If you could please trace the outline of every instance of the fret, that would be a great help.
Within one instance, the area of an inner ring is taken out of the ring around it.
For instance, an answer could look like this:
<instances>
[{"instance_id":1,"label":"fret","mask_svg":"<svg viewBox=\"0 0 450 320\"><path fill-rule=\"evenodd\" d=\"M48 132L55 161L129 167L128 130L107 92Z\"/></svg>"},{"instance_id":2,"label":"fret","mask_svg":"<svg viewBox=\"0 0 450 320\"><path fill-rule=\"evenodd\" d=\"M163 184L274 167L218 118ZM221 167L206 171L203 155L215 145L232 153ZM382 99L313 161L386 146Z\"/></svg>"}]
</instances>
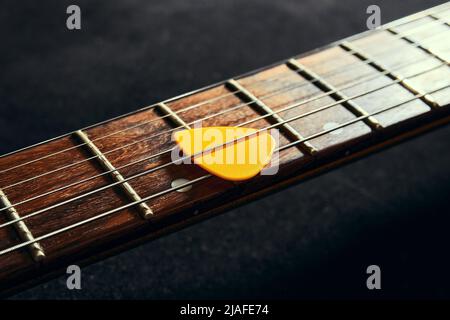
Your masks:
<instances>
[{"instance_id":1,"label":"fret","mask_svg":"<svg viewBox=\"0 0 450 320\"><path fill-rule=\"evenodd\" d=\"M20 217L16 209L11 203L4 192L0 188L0 204L2 205L0 208L10 207L5 211L11 221L14 220L19 219ZM34 240L34 237L24 221L19 221L13 224L19 236L22 241L30 241ZM42 261L45 257L45 253L42 247L38 242L35 242L29 245L28 244L29 251L34 261L38 262Z\"/></svg>"},{"instance_id":2,"label":"fret","mask_svg":"<svg viewBox=\"0 0 450 320\"><path fill-rule=\"evenodd\" d=\"M317 53L297 59L300 63L321 77L325 79L327 83L337 88L348 86L356 82L363 82L366 78L368 83L375 77L380 76L378 71L375 70L365 62L350 54L338 46L333 46ZM343 92L342 88L340 91Z\"/></svg>"},{"instance_id":3,"label":"fret","mask_svg":"<svg viewBox=\"0 0 450 320\"><path fill-rule=\"evenodd\" d=\"M236 94L232 94L225 84L220 86L197 93L195 93L187 97L168 103L173 111L178 113L183 120L188 123L202 119L202 127L215 126L235 126L245 124L245 127L260 129L270 126L273 122L269 121L268 117L261 118L266 114L262 114L256 111L255 108L248 103L241 100ZM287 162L295 160L304 163L310 162L313 157L305 157L300 147L282 151L279 155L280 161ZM292 142L281 133L279 136L279 144L284 145ZM190 112L184 112L180 113L179 111L187 107L199 104L203 103L202 106L194 109ZM211 103L204 103L202 102L211 100ZM252 85L252 90L258 86Z\"/></svg>"},{"instance_id":4,"label":"fret","mask_svg":"<svg viewBox=\"0 0 450 320\"><path fill-rule=\"evenodd\" d=\"M444 59L447 64L450 51L446 37L450 36L450 29L441 22L426 17L397 26L393 26L393 30L398 33L405 34L410 40L414 40L416 44L400 39L389 31L375 33L351 42L384 64L385 68L390 70L394 69L397 74L407 79L412 88L425 92L433 91L446 85L449 78L449 71L447 65L426 73L425 71L442 65ZM396 113L392 111L381 115L377 115L377 119L383 116L386 126L418 115L429 110L419 103L402 106L403 111ZM370 100L361 98L359 102L374 108L378 105L377 101L384 101L388 103L389 99L382 98L381 93L392 96L391 101L398 97L408 97L396 89L397 85L393 85L393 87L384 89L380 94L370 94ZM375 85L380 84L384 81L380 79L348 90L347 94L355 94L369 90ZM443 106L448 104L446 89L441 92L433 92L433 98L437 105ZM420 48L416 47L418 43L429 48L443 59L439 59ZM378 45L380 43L389 43L390 49L390 54L382 54L386 47ZM420 72L425 72L421 76L410 77Z\"/></svg>"},{"instance_id":5,"label":"fret","mask_svg":"<svg viewBox=\"0 0 450 320\"><path fill-rule=\"evenodd\" d=\"M412 93L422 95L420 99L428 105L433 108L437 108L439 106L433 97L429 94L427 94L419 88L414 87L412 83L408 80L399 74L395 72L391 71L380 62L373 57L369 54L358 48L346 40L339 45L344 49L352 52L352 54L364 61L368 61L369 65L370 65L375 69L381 72L389 72L385 75L394 80L395 80L406 89Z\"/></svg>"},{"instance_id":6,"label":"fret","mask_svg":"<svg viewBox=\"0 0 450 320\"><path fill-rule=\"evenodd\" d=\"M186 129L190 129L190 126L183 120L174 112L173 112L171 108L164 103L159 103L158 102L157 107L161 112L163 115L167 115L169 116L168 118L178 127L183 127Z\"/></svg>"},{"instance_id":7,"label":"fret","mask_svg":"<svg viewBox=\"0 0 450 320\"><path fill-rule=\"evenodd\" d=\"M284 120L295 117L301 117L288 123L303 136L309 136L356 118L356 116L346 108L339 104L311 82L300 76L286 65L282 64L265 70L253 75L240 78L239 82L252 88L252 93L277 113ZM324 156L330 152L366 138L372 130L362 121L344 128L307 141L318 151L316 157ZM323 110L308 114L325 106L330 106ZM297 106L291 108L292 104Z\"/></svg>"},{"instance_id":8,"label":"fret","mask_svg":"<svg viewBox=\"0 0 450 320\"><path fill-rule=\"evenodd\" d=\"M431 71L415 77L410 78L410 82L415 88L419 88L425 92L431 92L450 84L450 69L447 64L441 67ZM443 89L433 93L433 97L439 106L447 106L450 102L450 98L448 94L449 90L447 87L447 89Z\"/></svg>"},{"instance_id":9,"label":"fret","mask_svg":"<svg viewBox=\"0 0 450 320\"><path fill-rule=\"evenodd\" d=\"M450 44L448 40L450 33L449 23L450 19L450 9L437 13L428 15L422 18L397 27L386 29L393 34L406 32L407 36L402 38L407 42L414 45L437 60L443 62L447 65L419 76L412 78L411 82L413 86L427 92L435 90L448 84L450 80L450 71L448 67L450 59ZM433 93L433 97L440 106L446 105L450 102L448 96L449 89L444 89ZM414 32L408 32L409 28L414 28Z\"/></svg>"},{"instance_id":10,"label":"fret","mask_svg":"<svg viewBox=\"0 0 450 320\"><path fill-rule=\"evenodd\" d=\"M134 115L133 124L141 122L152 122L145 125L109 138L96 141L100 144L103 152L122 146L139 141L141 142L125 148L111 154L110 160L115 167L128 166L119 170L125 179L171 162L171 151L162 155L162 151L174 149L176 145L171 139L172 134L177 130L171 117L159 118L163 112L158 106L153 110L147 110ZM212 114L225 110L241 103L242 102L231 94L220 99L225 93L229 93L225 87L216 87L164 103L184 123L193 127L192 122ZM232 187L233 183L213 177L207 181L202 182L183 192L176 191L146 202L153 211L152 223L164 218L171 213L187 206L195 206L199 199L208 199L217 195ZM172 187L173 183L180 179L191 181L198 178L205 173L202 169L194 165L171 165L163 169L140 176L129 182L142 199ZM235 112L226 114L223 118L216 117L202 123L203 126L228 125L224 120L230 121L235 118L237 123L240 117L244 117L252 109L243 107ZM123 128L128 125L129 120L125 118L113 122L107 126L102 126L95 129L94 135L96 140L104 134L105 129L117 127ZM154 158L145 160L149 157L156 154L161 154ZM185 108L190 108L187 112L182 112ZM211 103L204 103L210 99Z\"/></svg>"},{"instance_id":11,"label":"fret","mask_svg":"<svg viewBox=\"0 0 450 320\"><path fill-rule=\"evenodd\" d=\"M380 32L371 34L364 37L348 41L378 61L380 61L387 70L392 70L400 74L404 77L408 77L418 72L427 70L431 67L437 66L443 63L429 54L387 31ZM377 72L379 71L370 65L370 60L366 61L359 58L356 55L352 54L353 57L359 60ZM429 46L433 43L433 48L435 48L434 44L436 39L433 37L424 43ZM350 55L351 52L341 47L341 50ZM409 33L408 36L412 38L414 34ZM405 32L395 29L403 34Z\"/></svg>"},{"instance_id":12,"label":"fret","mask_svg":"<svg viewBox=\"0 0 450 320\"><path fill-rule=\"evenodd\" d=\"M387 28L386 30L394 34L404 34L403 39L408 42L417 45L417 47L434 56L441 61L450 61L450 46L448 39L450 36L450 29L446 21L445 16L447 16L449 21L450 17L450 10L447 10L447 13L443 12L437 17L428 16L397 27Z\"/></svg>"},{"instance_id":13,"label":"fret","mask_svg":"<svg viewBox=\"0 0 450 320\"><path fill-rule=\"evenodd\" d=\"M401 38L406 41L412 44L413 44L418 48L429 54L435 58L443 62L448 63L448 61L445 57L441 56L438 52L427 46L420 44L418 41L414 40L410 37L406 36L402 36ZM390 32L395 35L399 35L400 33L391 28L388 28L387 31Z\"/></svg>"},{"instance_id":14,"label":"fret","mask_svg":"<svg viewBox=\"0 0 450 320\"><path fill-rule=\"evenodd\" d=\"M387 106L395 104L400 104L410 99L414 96L410 91L406 90L397 83L392 83L391 79L383 75L372 81L360 84L347 89L343 90L346 94L351 96L358 95L358 97L353 100L364 107L367 112L374 113ZM418 99L413 101L405 103L398 107L388 111L379 113L375 116L383 127L387 127L398 124L405 121L411 120L420 115L430 112L431 108L421 100ZM437 72L441 72L442 66L432 71L426 72L419 76L407 78L417 87L421 87L425 91L429 92L442 87L450 83L444 78L440 78ZM440 105L446 105L442 100L447 96L444 94L439 95L433 92L433 96ZM418 80L421 79L441 79L438 81L427 83L428 87L422 87ZM380 87L384 88L365 94L364 93ZM431 85L434 89L428 90Z\"/></svg>"},{"instance_id":15,"label":"fret","mask_svg":"<svg viewBox=\"0 0 450 320\"><path fill-rule=\"evenodd\" d=\"M95 144L107 157L114 167L118 168L130 163L130 156L133 162L141 160L146 158L150 155L172 145L171 138L171 132L158 135L151 139L148 138L160 132L164 132L175 128L174 127L171 120L169 123L169 117L161 118L161 113L157 107L141 111L127 117L115 120L109 122L89 129L86 132L90 138ZM136 173L139 169L143 169L156 164L161 160L158 159L151 159L138 164L119 169L121 173L124 177ZM120 132L105 137L105 132L116 132Z\"/></svg>"},{"instance_id":16,"label":"fret","mask_svg":"<svg viewBox=\"0 0 450 320\"><path fill-rule=\"evenodd\" d=\"M438 20L442 18L445 19L444 23L448 26L450 26L450 9L446 9L448 10L443 10L440 12L431 12L428 16L433 19Z\"/></svg>"},{"instance_id":17,"label":"fret","mask_svg":"<svg viewBox=\"0 0 450 320\"><path fill-rule=\"evenodd\" d=\"M365 111L371 113L376 112L388 105L401 103L412 97L412 94L401 86L382 74L366 63L347 51L338 46L323 50L313 55L300 58L300 62L327 80L326 82L343 89L339 90L347 96L359 96L351 100L363 107ZM383 127L387 127L413 118L430 110L428 106L421 101L417 100L400 106L394 110L383 112L374 116ZM408 74L413 74L439 65L439 61L437 61L421 51L418 52L425 63L417 62L407 63L406 70ZM334 68L334 60L338 63L343 72L333 72L330 74L329 70ZM397 40L394 44L400 43L410 48L403 40ZM398 66L394 65L395 70L404 70ZM381 53L379 57L387 57L386 53ZM389 55L392 51L389 48ZM381 87L386 88L376 90ZM393 36L388 34L390 38Z\"/></svg>"},{"instance_id":18,"label":"fret","mask_svg":"<svg viewBox=\"0 0 450 320\"><path fill-rule=\"evenodd\" d=\"M252 107L253 106L263 114L267 114L273 119L275 123L279 123L284 120L275 112L263 102L254 95L248 90L243 87L238 81L232 79L225 82L231 91L236 91L238 96L242 96L245 102L251 102ZM288 134L295 140L299 140L304 139L302 135L290 125L287 122L278 127L283 130ZM312 155L318 151L308 142L300 143L301 148L305 151Z\"/></svg>"},{"instance_id":19,"label":"fret","mask_svg":"<svg viewBox=\"0 0 450 320\"><path fill-rule=\"evenodd\" d=\"M357 116L367 116L368 114L364 109L357 104L351 100L349 100L347 96L331 84L311 70L294 59L290 59L287 63L288 67L292 69L297 72L308 80L314 81L314 83L317 87L325 92L330 92L330 97L334 98L337 101L345 100L347 101L340 103L352 112ZM374 129L377 130L381 128L381 126L377 120L373 117L369 117L364 120L364 122Z\"/></svg>"},{"instance_id":20,"label":"fret","mask_svg":"<svg viewBox=\"0 0 450 320\"><path fill-rule=\"evenodd\" d=\"M122 182L120 186L126 194L129 197L130 201L141 201L142 199L134 189L128 182L123 182L125 179L122 175L111 163L107 158L89 138L86 133L81 130L79 130L74 133L85 145L94 156L96 156L98 161L105 170L110 171L110 175L112 179L118 182ZM141 202L137 206L141 214L144 219L148 219L152 217L153 213L149 206L145 202Z\"/></svg>"},{"instance_id":21,"label":"fret","mask_svg":"<svg viewBox=\"0 0 450 320\"><path fill-rule=\"evenodd\" d=\"M22 217L41 209L79 197L92 190L111 184L111 179L107 176L98 176L103 170L95 159L45 176L28 181L15 187L7 187L12 182L16 182L31 177L35 174L53 170L65 163L75 163L86 159L87 148L80 147L56 156L37 161L16 170L6 172L0 176L1 187ZM129 203L121 189L115 188L110 188L93 195L84 197L54 209L49 209L43 214L31 217L24 220L32 234L37 238L44 233L50 232L58 226L74 223L93 216L102 208L112 208ZM70 254L78 246L86 244L91 235L109 232L126 221L143 220L137 215L135 209L131 208L116 216L102 220L86 229L81 228L73 232L55 238L39 241L44 250L49 261L59 255ZM49 144L44 144L22 151L14 157L0 158L0 169L8 168L16 163L15 159L35 159L35 152L40 155L43 149L48 155L60 150L80 144L79 140L73 136L56 139ZM77 181L86 181L82 183L57 192L53 192L41 198L33 199L38 196L62 187L67 186ZM20 255L7 256L12 259L10 265L20 264L23 259ZM102 134L108 134L110 130L105 130ZM111 128L107 124L105 128ZM85 180L94 177L88 181Z\"/></svg>"},{"instance_id":22,"label":"fret","mask_svg":"<svg viewBox=\"0 0 450 320\"><path fill-rule=\"evenodd\" d=\"M448 40L450 36L450 9L439 13L430 15L430 18L441 21L440 28L439 30L434 30L435 33L432 39L434 39L433 43L433 47L434 47L436 51L439 51L441 55L445 57L447 61L450 60L450 44ZM426 41L426 38L422 40Z\"/></svg>"}]
</instances>

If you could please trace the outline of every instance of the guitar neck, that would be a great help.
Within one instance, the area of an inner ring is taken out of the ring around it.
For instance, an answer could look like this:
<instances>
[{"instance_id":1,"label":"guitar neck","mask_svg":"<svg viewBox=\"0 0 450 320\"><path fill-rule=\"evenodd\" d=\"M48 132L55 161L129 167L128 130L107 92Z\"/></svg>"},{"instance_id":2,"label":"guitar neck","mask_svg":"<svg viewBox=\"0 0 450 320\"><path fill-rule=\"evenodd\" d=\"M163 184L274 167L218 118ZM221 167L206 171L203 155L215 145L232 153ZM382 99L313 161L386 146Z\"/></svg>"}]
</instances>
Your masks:
<instances>
[{"instance_id":1,"label":"guitar neck","mask_svg":"<svg viewBox=\"0 0 450 320\"><path fill-rule=\"evenodd\" d=\"M35 281L74 262L89 262L175 230L282 187L300 181L407 138L448 122L450 118L450 72L449 67L450 5L445 4L384 26L254 72L155 104L128 115L98 124L0 157L0 290L7 291L20 284ZM274 175L262 175L240 183L220 179L193 165L177 164L172 161L171 152L175 145L171 138L176 130L200 124L204 126L242 126L260 130L279 129L279 144L273 165L279 169Z\"/></svg>"}]
</instances>

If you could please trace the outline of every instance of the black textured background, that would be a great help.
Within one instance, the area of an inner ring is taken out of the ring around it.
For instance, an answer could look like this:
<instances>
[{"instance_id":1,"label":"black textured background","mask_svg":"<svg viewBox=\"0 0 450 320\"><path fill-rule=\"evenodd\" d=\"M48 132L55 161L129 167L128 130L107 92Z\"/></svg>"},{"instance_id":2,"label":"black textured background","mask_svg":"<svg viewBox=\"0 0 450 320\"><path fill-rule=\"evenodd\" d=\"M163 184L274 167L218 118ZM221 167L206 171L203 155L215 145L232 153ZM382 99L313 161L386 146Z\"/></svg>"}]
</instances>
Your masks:
<instances>
[{"instance_id":1,"label":"black textured background","mask_svg":"<svg viewBox=\"0 0 450 320\"><path fill-rule=\"evenodd\" d=\"M68 291L64 276L19 294L15 298L261 298L450 297L450 284L448 251L450 220L448 205L450 175L449 126L350 165L181 231L83 269L82 291ZM367 5L378 4L382 10L382 21L386 22L443 2L431 0L371 1L364 0L264 1L252 0L78 1L2 1L0 6L0 154L4 153L138 108L317 47L364 30ZM77 3L82 9L82 30L74 32L65 28L66 6ZM382 291L367 291L365 268L371 264L378 264L382 271Z\"/></svg>"}]
</instances>

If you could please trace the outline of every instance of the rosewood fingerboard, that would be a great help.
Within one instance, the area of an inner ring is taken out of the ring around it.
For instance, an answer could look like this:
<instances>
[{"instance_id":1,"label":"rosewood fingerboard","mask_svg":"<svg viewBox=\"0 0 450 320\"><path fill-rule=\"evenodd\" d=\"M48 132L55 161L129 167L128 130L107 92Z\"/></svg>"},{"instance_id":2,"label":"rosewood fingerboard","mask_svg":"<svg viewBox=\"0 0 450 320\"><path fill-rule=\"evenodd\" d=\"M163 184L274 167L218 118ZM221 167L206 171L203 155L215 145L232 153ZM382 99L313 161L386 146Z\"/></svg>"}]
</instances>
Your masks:
<instances>
[{"instance_id":1,"label":"rosewood fingerboard","mask_svg":"<svg viewBox=\"0 0 450 320\"><path fill-rule=\"evenodd\" d=\"M319 50L290 59L283 63L163 102L123 117L84 129L50 141L0 157L0 189L3 194L0 210L0 289L5 294L18 287L32 284L76 261L80 263L94 261L146 240L157 237L283 186L309 177L431 128L448 122L450 97L450 5L445 4L389 24L379 29L346 39ZM201 118L203 126L243 126L260 129L272 127L280 130L279 172L272 176L262 176L240 183L226 181L216 177L207 177L183 190L172 190L176 180L191 181L204 177L207 173L195 165L166 165L172 161L168 151L175 146L170 136L177 128L188 128ZM135 202L140 203L98 218L102 214ZM7 250L28 241L29 245ZM57 234L52 233L69 228Z\"/></svg>"}]
</instances>

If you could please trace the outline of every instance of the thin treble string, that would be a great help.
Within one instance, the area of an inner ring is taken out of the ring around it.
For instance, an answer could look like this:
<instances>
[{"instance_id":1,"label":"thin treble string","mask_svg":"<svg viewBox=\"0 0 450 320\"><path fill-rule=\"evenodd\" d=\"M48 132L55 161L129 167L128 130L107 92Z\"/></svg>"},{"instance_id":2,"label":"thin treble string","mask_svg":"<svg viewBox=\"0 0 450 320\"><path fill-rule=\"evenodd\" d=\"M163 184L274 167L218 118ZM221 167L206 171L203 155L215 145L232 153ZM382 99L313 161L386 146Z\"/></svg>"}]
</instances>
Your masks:
<instances>
[{"instance_id":1,"label":"thin treble string","mask_svg":"<svg viewBox=\"0 0 450 320\"><path fill-rule=\"evenodd\" d=\"M89 161L98 158L98 154L79 161L68 164L46 172L3 187L4 190L51 174ZM131 146L151 139L166 133L172 132L184 127L179 126L156 134L113 149L104 152L104 155L124 149ZM318 79L313 79L306 82L289 87L287 86L260 97L260 99L265 99L286 91L297 89L318 81ZM252 100L247 102L246 102L225 110L225 112L220 112L212 116L216 116L224 113L230 111L250 105L256 101ZM369 65L370 61L357 61L349 65L354 65L354 69L361 67L361 63ZM331 73L336 75L342 72L347 72L352 70L344 67L334 69L342 71ZM182 112L197 106L196 105L185 108ZM415 47L420 46L420 44L411 44L411 47ZM147 123L148 122L134 126L137 127ZM292 75L292 71L288 71L290 76ZM194 124L197 120L188 124ZM93 141L101 139L102 137L93 140ZM403 36L403 34L399 34L396 36ZM130 129L130 128L121 130L124 131ZM280 80L275 78L270 80ZM155 120L159 120L163 118L153 119ZM170 114L163 117L171 116ZM78 147L77 145L71 149ZM352 51L347 52L352 54ZM36 159L35 162L41 159ZM327 77L327 74L323 75Z\"/></svg>"},{"instance_id":2,"label":"thin treble string","mask_svg":"<svg viewBox=\"0 0 450 320\"><path fill-rule=\"evenodd\" d=\"M14 246L12 246L0 251L0 256L45 239L49 238L99 219L120 211L169 193L195 184L199 182L212 177L211 173L205 175L180 185L166 189L162 191L144 198L102 213L89 218L67 226L48 233L28 241L22 242ZM281 151L292 147L300 143L313 139L358 122L381 113L395 108L421 98L427 94L433 94L433 93L450 87L450 84L436 90L426 93L418 94L404 102L390 106L369 114L355 118L331 129L325 130L276 149L276 151ZM297 116L286 120L285 123L296 120ZM234 142L246 137L242 137L232 142L233 144ZM255 135L256 133L250 134Z\"/></svg>"},{"instance_id":3,"label":"thin treble string","mask_svg":"<svg viewBox=\"0 0 450 320\"><path fill-rule=\"evenodd\" d=\"M0 229L6 226L29 218L47 211L75 201L117 185L122 184L131 180L154 172L186 159L192 158L218 148L219 146L215 146L190 156L186 156L179 159L175 162L169 162L154 168L150 169L127 178L122 181L119 181L90 191L80 195L39 210L16 219L0 225ZM287 122L302 118L329 108L342 103L379 90L388 87L401 81L400 79L393 82L371 90L352 96L334 102L311 111L304 113L292 118L280 122L268 127L260 129L249 135L240 138L246 138L250 136L269 129L282 125ZM409 77L410 78L426 73L439 67L435 67L428 70L420 72ZM174 149L171 149L157 154L159 155L170 152ZM240 140L238 139L222 145L223 146ZM291 108L299 106L297 102L296 104L290 105ZM441 66L446 64L441 64Z\"/></svg>"},{"instance_id":4,"label":"thin treble string","mask_svg":"<svg viewBox=\"0 0 450 320\"><path fill-rule=\"evenodd\" d=\"M75 146L70 147L26 162L6 169L0 170L0 173L2 173L40 161L68 151L73 150L86 145L86 143L82 143ZM108 134L104 136L98 137L91 140L94 142L111 136L129 130L157 121L170 117L172 115L167 114L148 121L125 128ZM217 97L212 98L174 112L176 114L187 111L192 109L224 98L235 94L240 92L240 90L236 90ZM279 81L284 75L280 76L278 75L272 78L257 80L247 85L249 88L260 83L260 82L264 82ZM396 38L400 38L414 33L414 29L422 28L425 24L423 25L417 26L408 31L394 36ZM440 18L427 23L428 24L425 25L443 23L440 21L444 18ZM287 76L290 76L289 72L285 72ZM327 74L323 76L331 76ZM335 68L339 70L341 68Z\"/></svg>"},{"instance_id":5,"label":"thin treble string","mask_svg":"<svg viewBox=\"0 0 450 320\"><path fill-rule=\"evenodd\" d=\"M150 160L165 153L173 150L173 148L169 149L142 159L137 160L116 168L115 170L110 170L81 180L49 191L45 193L15 203L0 209L0 212L8 209L12 207L15 207L27 202L38 199L45 196L64 190L68 188L94 179L111 173L111 172L122 169L141 162ZM294 106L288 106L277 111L279 113L319 99L339 91L354 87L364 82L372 80L386 75L390 71L386 70L385 71L378 73L370 79L365 78L355 82L352 82L346 85L331 91L320 94L309 99L299 101ZM265 118L272 115L267 114L237 125L242 126ZM429 72L446 64L442 62L442 64L427 70L420 72ZM214 116L217 114L193 121L201 121ZM398 69L404 68L404 66L399 66ZM396 81L389 84L392 84L399 82L398 80ZM411 77L418 75L418 74L410 76ZM390 70L394 71L398 68ZM413 63L420 63L421 61ZM413 65L412 63L407 65ZM228 111L225 110L221 112Z\"/></svg>"},{"instance_id":6,"label":"thin treble string","mask_svg":"<svg viewBox=\"0 0 450 320\"><path fill-rule=\"evenodd\" d=\"M8 189L39 178L73 167L97 158L99 155L95 155L74 163L69 164L46 172L3 187L4 190ZM183 128L183 126L177 126L179 127L172 128L147 137L104 152L103 154L106 155L149 140L154 139L154 138L174 131ZM266 95L261 96L260 99L266 99L284 92L305 86L318 81L318 79L314 79L303 82L300 85L288 86L278 89ZM223 110L222 111L200 119L187 123L190 125L194 124L199 121L205 120L243 107L251 104L256 101L252 100L246 103L242 103L230 108ZM412 63L406 63L400 66L398 69L412 65ZM359 78L361 78L367 81L366 75ZM335 92L327 92L325 95L333 94ZM360 61L365 64L371 61ZM428 57L422 59L425 60L430 58ZM291 71L289 75L293 75ZM323 96L318 96L317 99ZM350 71L348 69L343 71ZM357 65L357 62L353 63ZM298 71L292 71L298 73ZM378 76L380 73L377 74L377 78Z\"/></svg>"}]
</instances>

